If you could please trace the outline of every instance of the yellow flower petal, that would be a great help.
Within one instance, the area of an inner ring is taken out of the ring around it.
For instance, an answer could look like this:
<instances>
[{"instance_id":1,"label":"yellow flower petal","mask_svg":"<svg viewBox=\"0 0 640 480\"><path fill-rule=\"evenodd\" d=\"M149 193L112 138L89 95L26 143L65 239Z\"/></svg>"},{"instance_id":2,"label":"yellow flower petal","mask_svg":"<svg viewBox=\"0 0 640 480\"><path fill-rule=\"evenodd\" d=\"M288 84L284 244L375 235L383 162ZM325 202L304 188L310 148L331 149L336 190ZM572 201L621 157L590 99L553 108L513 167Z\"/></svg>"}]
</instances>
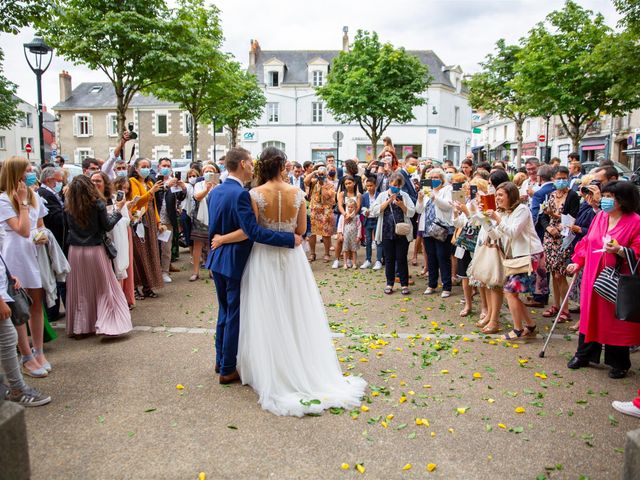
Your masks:
<instances>
[{"instance_id":1,"label":"yellow flower petal","mask_svg":"<svg viewBox=\"0 0 640 480\"><path fill-rule=\"evenodd\" d=\"M495 403L495 399L491 398L488 398L487 400L489 404Z\"/></svg>"},{"instance_id":2,"label":"yellow flower petal","mask_svg":"<svg viewBox=\"0 0 640 480\"><path fill-rule=\"evenodd\" d=\"M407 309L406 308L402 308L401 307L400 312L407 312Z\"/></svg>"},{"instance_id":3,"label":"yellow flower petal","mask_svg":"<svg viewBox=\"0 0 640 480\"><path fill-rule=\"evenodd\" d=\"M357 471L362 474L365 473L365 467L363 465L359 464L357 464L356 467Z\"/></svg>"},{"instance_id":4,"label":"yellow flower petal","mask_svg":"<svg viewBox=\"0 0 640 480\"><path fill-rule=\"evenodd\" d=\"M463 337L463 342L468 342L471 340L467 337Z\"/></svg>"},{"instance_id":5,"label":"yellow flower petal","mask_svg":"<svg viewBox=\"0 0 640 480\"><path fill-rule=\"evenodd\" d=\"M405 386L407 385L406 381L402 380L399 383L400 386Z\"/></svg>"},{"instance_id":6,"label":"yellow flower petal","mask_svg":"<svg viewBox=\"0 0 640 480\"><path fill-rule=\"evenodd\" d=\"M382 421L381 424L383 428L387 428L388 426L387 422L386 421Z\"/></svg>"},{"instance_id":7,"label":"yellow flower petal","mask_svg":"<svg viewBox=\"0 0 640 480\"><path fill-rule=\"evenodd\" d=\"M435 437L436 436L436 432L432 431L431 433L431 437Z\"/></svg>"},{"instance_id":8,"label":"yellow flower petal","mask_svg":"<svg viewBox=\"0 0 640 480\"><path fill-rule=\"evenodd\" d=\"M394 418L394 414L390 414L386 416L386 419L390 421L391 420Z\"/></svg>"},{"instance_id":9,"label":"yellow flower petal","mask_svg":"<svg viewBox=\"0 0 640 480\"><path fill-rule=\"evenodd\" d=\"M454 355L459 353L459 349L458 348L454 348L453 350L452 348L452 352Z\"/></svg>"},{"instance_id":10,"label":"yellow flower petal","mask_svg":"<svg viewBox=\"0 0 640 480\"><path fill-rule=\"evenodd\" d=\"M410 395L415 395L415 391L410 390L411 391L406 392Z\"/></svg>"},{"instance_id":11,"label":"yellow flower petal","mask_svg":"<svg viewBox=\"0 0 640 480\"><path fill-rule=\"evenodd\" d=\"M181 390L183 390L185 388L184 385L180 384L177 384L176 387L176 389Z\"/></svg>"},{"instance_id":12,"label":"yellow flower petal","mask_svg":"<svg viewBox=\"0 0 640 480\"><path fill-rule=\"evenodd\" d=\"M440 373L444 375L445 374L449 374L449 371L445 369L443 370L441 370Z\"/></svg>"},{"instance_id":13,"label":"yellow flower petal","mask_svg":"<svg viewBox=\"0 0 640 480\"><path fill-rule=\"evenodd\" d=\"M515 410L516 413L525 413L525 408L520 406L521 407L516 407Z\"/></svg>"},{"instance_id":14,"label":"yellow flower petal","mask_svg":"<svg viewBox=\"0 0 640 480\"><path fill-rule=\"evenodd\" d=\"M198 480L206 480L206 473L204 472L200 472L198 475Z\"/></svg>"},{"instance_id":15,"label":"yellow flower petal","mask_svg":"<svg viewBox=\"0 0 640 480\"><path fill-rule=\"evenodd\" d=\"M542 379L547 379L547 375L544 373L539 372L535 372L533 376Z\"/></svg>"},{"instance_id":16,"label":"yellow flower petal","mask_svg":"<svg viewBox=\"0 0 640 480\"><path fill-rule=\"evenodd\" d=\"M479 372L474 372L473 374L473 378L476 379L480 379L482 378L482 374Z\"/></svg>"},{"instance_id":17,"label":"yellow flower petal","mask_svg":"<svg viewBox=\"0 0 640 480\"><path fill-rule=\"evenodd\" d=\"M380 395L381 394L377 391L375 391L371 393L372 398L373 397L376 397Z\"/></svg>"},{"instance_id":18,"label":"yellow flower petal","mask_svg":"<svg viewBox=\"0 0 640 480\"><path fill-rule=\"evenodd\" d=\"M518 358L518 362L522 365L524 365L528 363L528 359L524 358L520 358L519 360Z\"/></svg>"},{"instance_id":19,"label":"yellow flower petal","mask_svg":"<svg viewBox=\"0 0 640 480\"><path fill-rule=\"evenodd\" d=\"M415 421L416 425L422 425L422 419L420 418L416 418Z\"/></svg>"},{"instance_id":20,"label":"yellow flower petal","mask_svg":"<svg viewBox=\"0 0 640 480\"><path fill-rule=\"evenodd\" d=\"M407 398L406 396L402 395L399 399L399 403L401 403L401 404L405 402L406 402Z\"/></svg>"},{"instance_id":21,"label":"yellow flower petal","mask_svg":"<svg viewBox=\"0 0 640 480\"><path fill-rule=\"evenodd\" d=\"M456 409L456 412L459 414L465 414L468 408L469 407L460 407Z\"/></svg>"},{"instance_id":22,"label":"yellow flower petal","mask_svg":"<svg viewBox=\"0 0 640 480\"><path fill-rule=\"evenodd\" d=\"M453 434L454 433L454 429L453 428L449 428L448 431L448 432Z\"/></svg>"},{"instance_id":23,"label":"yellow flower petal","mask_svg":"<svg viewBox=\"0 0 640 480\"><path fill-rule=\"evenodd\" d=\"M506 429L507 428L505 424L501 423L500 424L499 422L498 427L502 429Z\"/></svg>"},{"instance_id":24,"label":"yellow flower petal","mask_svg":"<svg viewBox=\"0 0 640 480\"><path fill-rule=\"evenodd\" d=\"M390 378L397 378L397 374L392 374L391 373Z\"/></svg>"},{"instance_id":25,"label":"yellow flower petal","mask_svg":"<svg viewBox=\"0 0 640 480\"><path fill-rule=\"evenodd\" d=\"M412 465L408 463L409 464L405 464L402 469L404 471L410 470L412 467Z\"/></svg>"},{"instance_id":26,"label":"yellow flower petal","mask_svg":"<svg viewBox=\"0 0 640 480\"><path fill-rule=\"evenodd\" d=\"M363 357L364 358L360 358L359 361L363 363L365 363L369 361L367 358Z\"/></svg>"},{"instance_id":27,"label":"yellow flower petal","mask_svg":"<svg viewBox=\"0 0 640 480\"><path fill-rule=\"evenodd\" d=\"M342 463L340 467L343 470L348 470L350 467L350 465L346 463Z\"/></svg>"},{"instance_id":28,"label":"yellow flower petal","mask_svg":"<svg viewBox=\"0 0 640 480\"><path fill-rule=\"evenodd\" d=\"M361 407L361 411L363 412L367 412L369 411L369 407L365 405L362 405Z\"/></svg>"},{"instance_id":29,"label":"yellow flower petal","mask_svg":"<svg viewBox=\"0 0 640 480\"><path fill-rule=\"evenodd\" d=\"M427 420L429 419L424 418L420 419L422 420L422 424L427 427L431 426L430 425L429 421Z\"/></svg>"},{"instance_id":30,"label":"yellow flower petal","mask_svg":"<svg viewBox=\"0 0 640 480\"><path fill-rule=\"evenodd\" d=\"M435 469L436 471L437 465L435 463L428 463L426 469L428 470L426 471L433 472Z\"/></svg>"},{"instance_id":31,"label":"yellow flower petal","mask_svg":"<svg viewBox=\"0 0 640 480\"><path fill-rule=\"evenodd\" d=\"M431 385L430 384L427 384L423 385L423 388L431 388Z\"/></svg>"}]
</instances>

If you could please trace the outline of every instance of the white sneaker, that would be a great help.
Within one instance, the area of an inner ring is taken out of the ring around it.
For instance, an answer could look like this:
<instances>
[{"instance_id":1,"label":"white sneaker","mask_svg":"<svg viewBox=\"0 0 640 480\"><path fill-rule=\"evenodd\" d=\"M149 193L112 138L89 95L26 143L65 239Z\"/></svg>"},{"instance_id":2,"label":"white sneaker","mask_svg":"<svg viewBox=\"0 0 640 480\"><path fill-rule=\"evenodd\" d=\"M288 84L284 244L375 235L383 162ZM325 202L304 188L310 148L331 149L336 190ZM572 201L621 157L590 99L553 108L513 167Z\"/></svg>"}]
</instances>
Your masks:
<instances>
[{"instance_id":1,"label":"white sneaker","mask_svg":"<svg viewBox=\"0 0 640 480\"><path fill-rule=\"evenodd\" d=\"M367 269L371 267L371 262L368 260L367 260L359 267L362 269Z\"/></svg>"},{"instance_id":2,"label":"white sneaker","mask_svg":"<svg viewBox=\"0 0 640 480\"><path fill-rule=\"evenodd\" d=\"M373 270L378 270L382 269L382 265L380 261L376 261L375 265L373 266Z\"/></svg>"},{"instance_id":3,"label":"white sneaker","mask_svg":"<svg viewBox=\"0 0 640 480\"><path fill-rule=\"evenodd\" d=\"M172 283L172 280L168 273L163 273L162 276L164 283Z\"/></svg>"},{"instance_id":4,"label":"white sneaker","mask_svg":"<svg viewBox=\"0 0 640 480\"><path fill-rule=\"evenodd\" d=\"M621 413L632 416L640 418L640 409L635 406L633 402L629 402L613 401L612 404L613 408Z\"/></svg>"},{"instance_id":5,"label":"white sneaker","mask_svg":"<svg viewBox=\"0 0 640 480\"><path fill-rule=\"evenodd\" d=\"M338 269L340 267L339 262L339 260L335 260L332 265L332 269Z\"/></svg>"},{"instance_id":6,"label":"white sneaker","mask_svg":"<svg viewBox=\"0 0 640 480\"><path fill-rule=\"evenodd\" d=\"M353 264L351 260L347 260L347 267L350 268L354 265Z\"/></svg>"},{"instance_id":7,"label":"white sneaker","mask_svg":"<svg viewBox=\"0 0 640 480\"><path fill-rule=\"evenodd\" d=\"M435 293L435 289L430 287L429 287L424 291L424 295L429 295Z\"/></svg>"},{"instance_id":8,"label":"white sneaker","mask_svg":"<svg viewBox=\"0 0 640 480\"><path fill-rule=\"evenodd\" d=\"M441 298L447 298L451 296L451 292L449 291L443 291L441 294Z\"/></svg>"}]
</instances>

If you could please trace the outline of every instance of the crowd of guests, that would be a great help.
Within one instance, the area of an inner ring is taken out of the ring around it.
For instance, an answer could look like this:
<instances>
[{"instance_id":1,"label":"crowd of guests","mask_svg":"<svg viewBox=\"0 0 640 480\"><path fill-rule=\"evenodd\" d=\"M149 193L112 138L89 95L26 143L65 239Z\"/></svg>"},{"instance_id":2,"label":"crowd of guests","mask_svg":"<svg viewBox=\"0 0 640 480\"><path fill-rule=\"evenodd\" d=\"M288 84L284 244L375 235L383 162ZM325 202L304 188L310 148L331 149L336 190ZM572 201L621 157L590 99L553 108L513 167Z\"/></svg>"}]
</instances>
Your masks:
<instances>
[{"instance_id":1,"label":"crowd of guests","mask_svg":"<svg viewBox=\"0 0 640 480\"><path fill-rule=\"evenodd\" d=\"M619 180L617 170L608 161L585 176L575 155L570 156L567 168L554 158L549 165L530 157L520 171L508 170L504 161L476 163L470 155L457 168L449 160L438 166L411 153L399 159L390 139L385 137L385 147L376 159L365 164L349 159L340 167L332 154L320 162L286 163L285 180L304 191L307 202L307 228L305 246L310 262L317 262L318 237L323 246L322 260L333 268L384 270L384 294L393 295L397 285L404 296L416 282L408 266L422 266L414 273L425 280L425 295L453 296L455 286L461 285L461 318L478 312L477 328L485 335L502 331L500 311L506 299L513 326L503 336L511 342L536 337L536 325L530 314L532 307L542 308L544 316L568 323L579 310L580 318L570 327L579 332L579 346L568 368L581 368L598 361L603 347L610 378L623 378L630 367L629 347L640 344L640 325L615 319L615 305L598 296L590 287L605 266L617 266L628 273L628 249L640 257L640 198L635 184ZM57 320L64 305L67 335L80 339L89 335L121 336L132 330L131 309L141 300L157 298L159 290L172 279L180 247L189 249L193 269L189 281L198 282L209 248L207 197L225 178L224 164L193 162L187 171L175 172L169 158L160 159L154 170L148 158L125 162L122 153L130 135L126 131L109 160L84 159L83 173L69 181L59 161L45 166L39 173L25 158L13 157L5 161L0 172L0 222L2 262L0 268L0 356L9 387L9 398L25 405L45 405L51 398L25 384L23 375L36 378L49 376L53 369L44 352L44 335L48 320ZM7 285L14 278L33 300L28 325L12 325ZM495 255L505 267L490 279L483 267ZM364 257L358 262L358 251L364 247ZM573 301L573 309L564 300L568 295Z\"/></svg>"}]
</instances>

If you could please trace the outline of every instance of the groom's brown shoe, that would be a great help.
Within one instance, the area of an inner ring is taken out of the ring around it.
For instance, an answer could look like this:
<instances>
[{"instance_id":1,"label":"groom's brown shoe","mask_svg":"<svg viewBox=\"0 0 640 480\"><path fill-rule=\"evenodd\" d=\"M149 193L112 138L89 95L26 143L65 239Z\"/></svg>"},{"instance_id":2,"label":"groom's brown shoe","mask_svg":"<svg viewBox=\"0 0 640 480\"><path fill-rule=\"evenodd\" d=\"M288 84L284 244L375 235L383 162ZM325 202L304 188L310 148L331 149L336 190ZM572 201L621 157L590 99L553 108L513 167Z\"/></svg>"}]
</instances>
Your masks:
<instances>
[{"instance_id":1,"label":"groom's brown shoe","mask_svg":"<svg viewBox=\"0 0 640 480\"><path fill-rule=\"evenodd\" d=\"M237 370L234 370L233 372L228 375L220 375L219 379L219 383L222 384L229 384L240 381L240 376Z\"/></svg>"}]
</instances>

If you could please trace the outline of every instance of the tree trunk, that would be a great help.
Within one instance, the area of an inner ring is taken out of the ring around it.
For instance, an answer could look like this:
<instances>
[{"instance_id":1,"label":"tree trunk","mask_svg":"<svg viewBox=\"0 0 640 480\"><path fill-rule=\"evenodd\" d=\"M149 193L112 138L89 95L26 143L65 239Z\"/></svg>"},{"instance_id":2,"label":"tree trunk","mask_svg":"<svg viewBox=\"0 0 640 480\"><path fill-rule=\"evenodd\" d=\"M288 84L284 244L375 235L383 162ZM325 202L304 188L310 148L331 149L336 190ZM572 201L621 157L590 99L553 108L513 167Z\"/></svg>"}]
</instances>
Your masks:
<instances>
[{"instance_id":1,"label":"tree trunk","mask_svg":"<svg viewBox=\"0 0 640 480\"><path fill-rule=\"evenodd\" d=\"M232 148L234 148L237 146L237 142L238 126L230 126L228 127L230 134L230 143Z\"/></svg>"},{"instance_id":2,"label":"tree trunk","mask_svg":"<svg viewBox=\"0 0 640 480\"><path fill-rule=\"evenodd\" d=\"M372 129L370 137L371 138L372 146L372 160L376 160L377 156L377 142L379 138L379 137L375 129Z\"/></svg>"},{"instance_id":3,"label":"tree trunk","mask_svg":"<svg viewBox=\"0 0 640 480\"><path fill-rule=\"evenodd\" d=\"M124 104L124 92L120 90L116 89L116 107L118 136L120 137L126 129L126 115L127 105Z\"/></svg>"},{"instance_id":4,"label":"tree trunk","mask_svg":"<svg viewBox=\"0 0 640 480\"><path fill-rule=\"evenodd\" d=\"M519 116L521 117L516 118L515 122L516 134L517 150L516 157L516 167L518 170L521 166L522 160L523 131L523 125L525 118L524 116Z\"/></svg>"},{"instance_id":5,"label":"tree trunk","mask_svg":"<svg viewBox=\"0 0 640 480\"><path fill-rule=\"evenodd\" d=\"M198 153L197 155L198 149L197 150L198 143L198 121L195 116L191 114L191 143L192 161L198 161Z\"/></svg>"}]
</instances>

